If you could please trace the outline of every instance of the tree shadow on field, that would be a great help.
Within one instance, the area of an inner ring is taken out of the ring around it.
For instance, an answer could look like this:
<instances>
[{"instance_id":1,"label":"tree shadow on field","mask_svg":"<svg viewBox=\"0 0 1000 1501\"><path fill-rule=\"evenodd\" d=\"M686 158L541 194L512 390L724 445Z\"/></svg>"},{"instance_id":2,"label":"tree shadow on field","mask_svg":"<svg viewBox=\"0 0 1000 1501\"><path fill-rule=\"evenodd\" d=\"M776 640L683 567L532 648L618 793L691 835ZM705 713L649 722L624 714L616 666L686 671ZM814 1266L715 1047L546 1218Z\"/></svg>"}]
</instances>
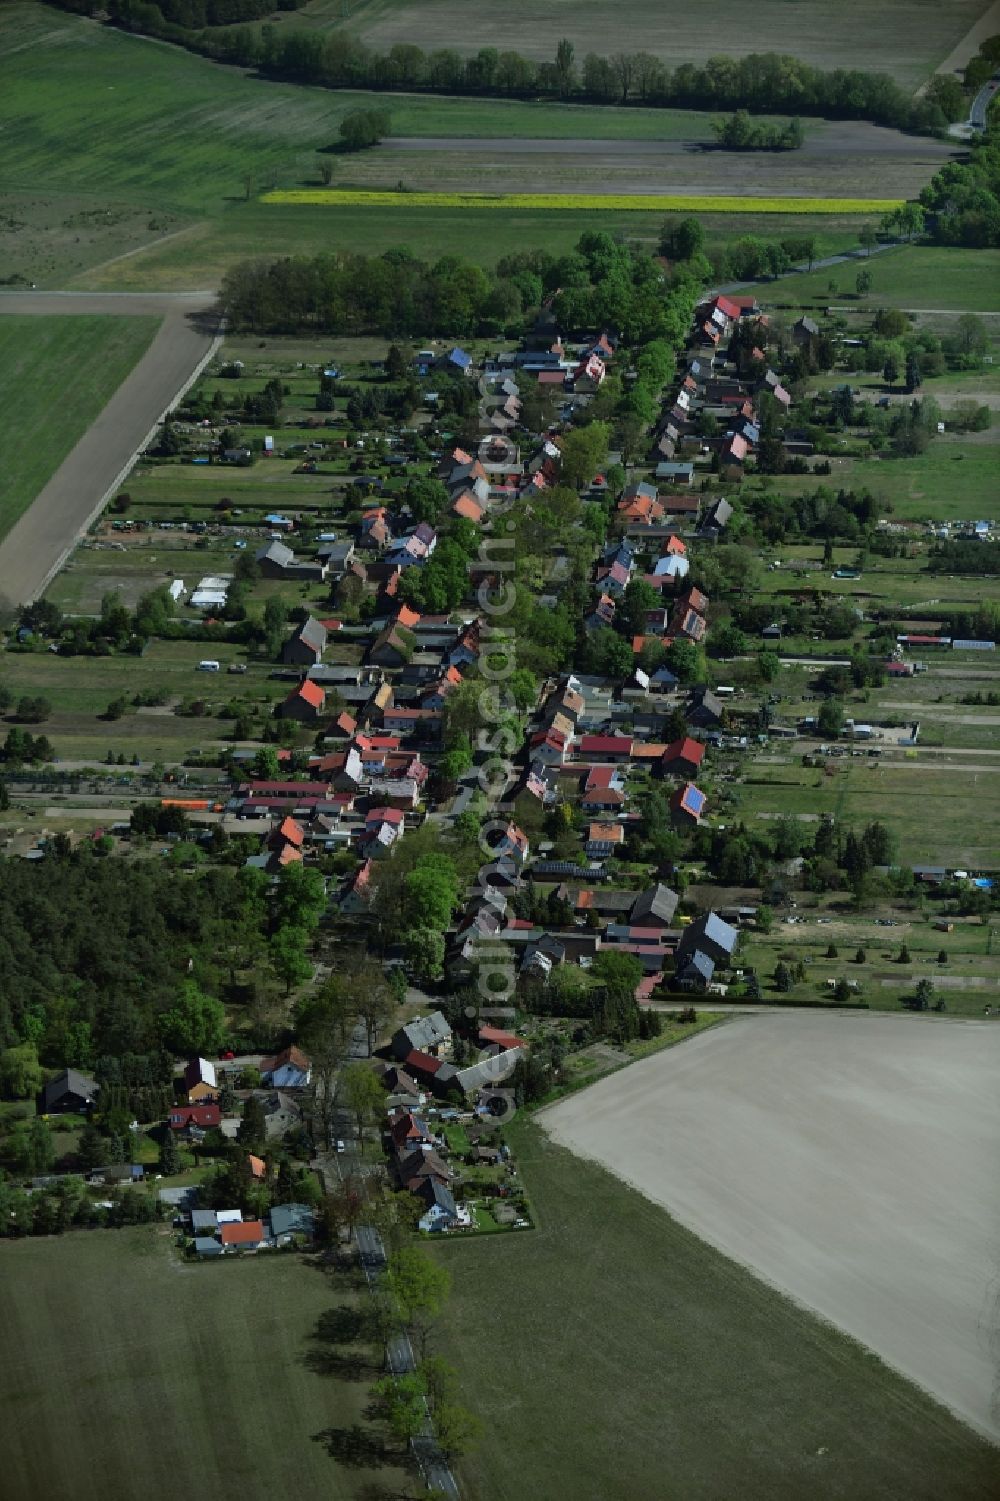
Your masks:
<instances>
[{"instance_id":1,"label":"tree shadow on field","mask_svg":"<svg viewBox=\"0 0 1000 1501\"><path fill-rule=\"evenodd\" d=\"M359 1469L377 1468L390 1462L385 1441L380 1437L362 1428L360 1423L341 1428L331 1427L312 1435L314 1441L323 1445L329 1456L345 1467Z\"/></svg>"},{"instance_id":2,"label":"tree shadow on field","mask_svg":"<svg viewBox=\"0 0 1000 1501\"><path fill-rule=\"evenodd\" d=\"M310 1346L302 1356L302 1364L314 1374L352 1381L369 1379L378 1372L378 1364L368 1344L373 1336L371 1312L349 1307L335 1307L322 1313L310 1337Z\"/></svg>"}]
</instances>

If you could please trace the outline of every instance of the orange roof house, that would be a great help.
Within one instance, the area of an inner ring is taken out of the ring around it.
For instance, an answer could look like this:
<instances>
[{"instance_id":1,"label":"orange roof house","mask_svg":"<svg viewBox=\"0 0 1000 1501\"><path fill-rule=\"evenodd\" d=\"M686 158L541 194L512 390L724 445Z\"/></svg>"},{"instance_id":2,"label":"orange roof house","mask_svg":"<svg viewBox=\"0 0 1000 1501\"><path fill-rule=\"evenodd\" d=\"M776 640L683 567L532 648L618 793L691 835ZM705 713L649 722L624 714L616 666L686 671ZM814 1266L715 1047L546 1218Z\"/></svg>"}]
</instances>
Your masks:
<instances>
[{"instance_id":1,"label":"orange roof house","mask_svg":"<svg viewBox=\"0 0 1000 1501\"><path fill-rule=\"evenodd\" d=\"M314 721L324 708L326 696L325 690L311 679L307 679L286 698L279 707L280 717L297 719L302 722Z\"/></svg>"},{"instance_id":2,"label":"orange roof house","mask_svg":"<svg viewBox=\"0 0 1000 1501\"><path fill-rule=\"evenodd\" d=\"M224 1224L220 1228L220 1239L223 1246L238 1249L255 1249L264 1241L264 1227L260 1220Z\"/></svg>"}]
</instances>

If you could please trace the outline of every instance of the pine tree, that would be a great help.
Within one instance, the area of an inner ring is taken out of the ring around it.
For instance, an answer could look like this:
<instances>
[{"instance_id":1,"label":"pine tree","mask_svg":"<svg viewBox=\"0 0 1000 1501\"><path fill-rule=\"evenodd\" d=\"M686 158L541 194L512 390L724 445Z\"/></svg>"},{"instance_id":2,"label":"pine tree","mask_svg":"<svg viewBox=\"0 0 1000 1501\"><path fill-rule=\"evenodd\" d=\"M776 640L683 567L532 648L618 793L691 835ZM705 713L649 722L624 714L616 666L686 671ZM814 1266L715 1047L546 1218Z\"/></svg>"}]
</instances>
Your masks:
<instances>
[{"instance_id":1,"label":"pine tree","mask_svg":"<svg viewBox=\"0 0 1000 1501\"><path fill-rule=\"evenodd\" d=\"M251 1149L262 1146L266 1139L266 1122L262 1103L256 1095L250 1095L244 1105L243 1117L237 1132L237 1139L242 1145Z\"/></svg>"},{"instance_id":2,"label":"pine tree","mask_svg":"<svg viewBox=\"0 0 1000 1501\"><path fill-rule=\"evenodd\" d=\"M172 1130L167 1128L160 1148L159 1161L159 1171L165 1177L175 1176L182 1171L182 1162L179 1149Z\"/></svg>"}]
</instances>

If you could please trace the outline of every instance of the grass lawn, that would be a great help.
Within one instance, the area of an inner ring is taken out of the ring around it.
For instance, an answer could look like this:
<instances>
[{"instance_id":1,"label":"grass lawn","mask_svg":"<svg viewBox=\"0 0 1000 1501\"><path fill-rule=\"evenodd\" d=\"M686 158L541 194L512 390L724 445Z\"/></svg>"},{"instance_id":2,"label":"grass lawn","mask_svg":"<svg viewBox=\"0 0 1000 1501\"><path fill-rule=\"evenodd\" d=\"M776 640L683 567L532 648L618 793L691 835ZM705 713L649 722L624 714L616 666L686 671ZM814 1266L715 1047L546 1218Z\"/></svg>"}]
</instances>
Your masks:
<instances>
[{"instance_id":1,"label":"grass lawn","mask_svg":"<svg viewBox=\"0 0 1000 1501\"><path fill-rule=\"evenodd\" d=\"M833 566L822 564L823 548L820 544L779 547L774 555L781 567L763 573L758 594L765 597L796 595L805 589L854 599L868 611L886 606L915 607L927 602L932 613L946 606L958 609L974 609L985 600L1000 600L1000 578L971 576L945 576L928 572L926 551L922 550L915 556L891 560L870 554L859 579L833 578ZM834 549L835 567L853 567L858 555L858 548L840 547Z\"/></svg>"},{"instance_id":2,"label":"grass lawn","mask_svg":"<svg viewBox=\"0 0 1000 1501\"><path fill-rule=\"evenodd\" d=\"M1000 250L975 250L956 247L903 246L874 256L782 279L767 285L760 299L768 304L793 307L839 305L848 297L851 307L875 309L881 306L896 306L909 309L953 309L957 311L1000 312ZM873 282L872 292L864 299L855 299L855 280L862 268L870 270Z\"/></svg>"},{"instance_id":3,"label":"grass lawn","mask_svg":"<svg viewBox=\"0 0 1000 1501\"><path fill-rule=\"evenodd\" d=\"M459 1366L468 1403L487 1420L482 1450L459 1466L467 1501L565 1501L605 1501L614 1496L636 1501L705 1501L734 1496L750 1501L941 1501L979 1501L989 1490L996 1452L866 1352L714 1251L613 1175L549 1143L535 1124L519 1121L508 1131L538 1227L530 1234L434 1244L433 1251L455 1279L442 1333L443 1352ZM471 1340L469 1330L489 1331Z\"/></svg>"},{"instance_id":4,"label":"grass lawn","mask_svg":"<svg viewBox=\"0 0 1000 1501\"><path fill-rule=\"evenodd\" d=\"M830 1001L828 981L844 977L861 985L859 995L871 1010L899 1011L904 996L912 996L918 979L929 977L950 1016L982 1016L985 1003L996 1004L1000 991L995 952L997 928L974 921L957 921L950 934L934 928L935 909L921 911L922 901L881 901L878 908L895 913L895 925L889 929L875 925L870 912L851 913L849 895L840 893L830 899L801 896L798 909L806 921L793 925L778 922L768 936L745 931L740 948L740 962L757 970L765 1000L783 1005L800 1001ZM777 962L791 963L800 958L807 965L807 978L781 993L772 983ZM826 916L820 925L813 920L812 910L822 910ZM901 947L908 949L910 961L898 963ZM824 905L806 909L805 902L815 900ZM864 962L856 962L857 950L864 950ZM827 954L831 944L838 951L834 957Z\"/></svg>"},{"instance_id":5,"label":"grass lawn","mask_svg":"<svg viewBox=\"0 0 1000 1501\"><path fill-rule=\"evenodd\" d=\"M34 1501L42 1495L98 1501L141 1494L151 1501L172 1501L180 1495L210 1494L224 1501L256 1501L289 1495L289 1475L295 1475L295 1493L324 1495L334 1501L355 1501L365 1484L388 1485L393 1496L410 1497L418 1487L394 1465L380 1465L381 1434L362 1418L370 1382L379 1374L371 1352L359 1347L334 1375L335 1357L315 1335L321 1320L335 1309L353 1308L359 1295L344 1281L331 1281L295 1256L263 1256L200 1266L182 1265L174 1256L171 1235L163 1227L86 1233L0 1245L0 1335L17 1360L6 1360L0 1382L6 1501ZM355 1424L361 1428L360 1466L343 1463Z\"/></svg>"},{"instance_id":6,"label":"grass lawn","mask_svg":"<svg viewBox=\"0 0 1000 1501\"><path fill-rule=\"evenodd\" d=\"M0 535L4 535L26 509L96 417L151 342L159 320L147 317L40 317L5 315L0 316L0 433L4 458L0 489Z\"/></svg>"}]
</instances>

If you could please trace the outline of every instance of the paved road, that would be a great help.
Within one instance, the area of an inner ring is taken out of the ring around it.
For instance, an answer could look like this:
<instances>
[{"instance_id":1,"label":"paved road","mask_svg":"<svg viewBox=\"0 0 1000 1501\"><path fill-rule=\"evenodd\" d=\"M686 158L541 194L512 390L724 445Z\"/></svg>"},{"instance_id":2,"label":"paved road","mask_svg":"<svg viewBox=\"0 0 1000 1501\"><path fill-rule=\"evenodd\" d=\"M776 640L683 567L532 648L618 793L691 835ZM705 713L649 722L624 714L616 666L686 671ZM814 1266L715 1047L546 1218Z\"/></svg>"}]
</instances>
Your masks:
<instances>
[{"instance_id":1,"label":"paved road","mask_svg":"<svg viewBox=\"0 0 1000 1501\"><path fill-rule=\"evenodd\" d=\"M967 126L968 130L984 130L987 122L987 111L1000 85L1000 69L993 76L981 89L973 101L970 110Z\"/></svg>"},{"instance_id":2,"label":"paved road","mask_svg":"<svg viewBox=\"0 0 1000 1501\"><path fill-rule=\"evenodd\" d=\"M144 446L161 417L185 391L215 349L219 324L214 312L215 294L116 294L31 292L0 294L0 315L69 316L79 315L160 316L163 321L148 350L0 546L0 603L23 604L40 595L75 543L100 510L110 492L121 483L137 452ZM58 406L58 393L53 391L53 408Z\"/></svg>"}]
</instances>

